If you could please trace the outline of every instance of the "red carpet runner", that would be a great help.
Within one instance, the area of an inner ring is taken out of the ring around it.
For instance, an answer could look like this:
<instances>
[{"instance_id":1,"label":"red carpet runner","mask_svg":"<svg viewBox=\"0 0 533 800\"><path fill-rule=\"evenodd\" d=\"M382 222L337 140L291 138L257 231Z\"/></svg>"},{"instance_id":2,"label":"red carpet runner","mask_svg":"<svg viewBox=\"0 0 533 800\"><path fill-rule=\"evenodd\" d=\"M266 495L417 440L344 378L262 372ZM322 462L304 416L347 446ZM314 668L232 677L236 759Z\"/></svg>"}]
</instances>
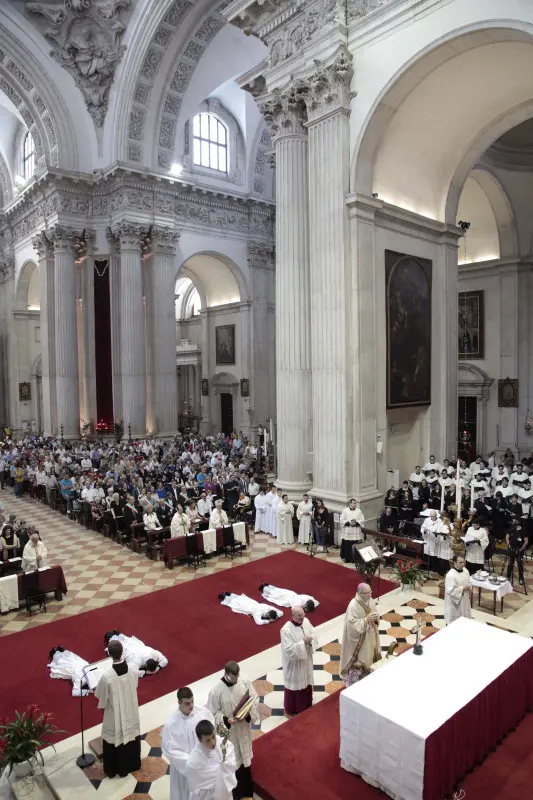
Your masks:
<instances>
[{"instance_id":1,"label":"red carpet runner","mask_svg":"<svg viewBox=\"0 0 533 800\"><path fill-rule=\"evenodd\" d=\"M339 693L337 692L302 714L261 737L254 744L253 774L258 794L265 800L293 800L298 797L307 800L346 800L351 797L360 800L385 800L387 795L365 783L362 779L341 769L339 758ZM533 714L528 714L514 732L510 733L497 748L482 764L460 782L466 800L506 800L532 797L530 755L533 738Z\"/></svg>"},{"instance_id":2,"label":"red carpet runner","mask_svg":"<svg viewBox=\"0 0 533 800\"><path fill-rule=\"evenodd\" d=\"M220 605L217 595L224 591L244 593L260 601L258 586L265 582L316 596L322 605L311 616L314 626L344 613L360 579L355 571L292 551L287 551L186 583L1 638L2 657L0 704L0 718L9 716L32 701L55 714L57 727L69 731L61 739L79 732L79 701L71 697L71 682L49 679L48 654L53 646L60 644L91 662L105 657L103 633L115 627L125 634L136 636L169 657L167 669L139 681L139 703L143 704L216 671L229 659L240 661L277 644L281 626L289 618L287 612L279 622L257 627L253 621ZM87 728L101 721L95 698L90 696L85 701L85 721ZM382 595L394 588L394 584L382 579L380 589Z\"/></svg>"}]
</instances>

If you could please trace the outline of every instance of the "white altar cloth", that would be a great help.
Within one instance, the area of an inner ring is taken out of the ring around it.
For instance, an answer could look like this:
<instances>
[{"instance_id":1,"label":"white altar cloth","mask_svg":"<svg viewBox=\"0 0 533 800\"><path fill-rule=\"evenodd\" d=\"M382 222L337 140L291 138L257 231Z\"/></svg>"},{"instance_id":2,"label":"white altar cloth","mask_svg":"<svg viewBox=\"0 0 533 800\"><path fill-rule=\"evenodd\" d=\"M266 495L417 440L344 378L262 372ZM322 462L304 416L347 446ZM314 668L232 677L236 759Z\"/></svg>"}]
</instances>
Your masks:
<instances>
[{"instance_id":1,"label":"white altar cloth","mask_svg":"<svg viewBox=\"0 0 533 800\"><path fill-rule=\"evenodd\" d=\"M340 764L349 771L359 774L369 783L380 788L396 800L423 800L425 745L429 736L449 720L533 646L530 639L489 626L472 619L460 618L423 642L424 654L416 657L411 650L392 660L386 670L378 670L363 680L342 691L340 699ZM461 663L464 667L458 676L458 667Z\"/></svg>"}]
</instances>

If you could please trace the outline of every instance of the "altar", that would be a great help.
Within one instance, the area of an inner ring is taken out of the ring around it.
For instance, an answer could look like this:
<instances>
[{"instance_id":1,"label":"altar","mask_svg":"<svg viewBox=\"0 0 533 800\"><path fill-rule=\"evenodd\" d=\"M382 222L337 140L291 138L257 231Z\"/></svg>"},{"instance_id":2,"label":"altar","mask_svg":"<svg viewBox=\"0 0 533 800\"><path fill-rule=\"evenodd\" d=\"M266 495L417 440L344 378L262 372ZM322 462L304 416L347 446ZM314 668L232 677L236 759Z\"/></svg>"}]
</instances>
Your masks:
<instances>
[{"instance_id":1,"label":"altar","mask_svg":"<svg viewBox=\"0 0 533 800\"><path fill-rule=\"evenodd\" d=\"M514 727L533 703L533 644L530 639L469 619L461 618L423 642L424 652L420 657L409 651L394 659L387 665L342 692L340 699L340 751L341 767L362 776L368 783L381 789L396 800L442 800L451 793L464 774L484 757L510 729Z\"/></svg>"}]
</instances>

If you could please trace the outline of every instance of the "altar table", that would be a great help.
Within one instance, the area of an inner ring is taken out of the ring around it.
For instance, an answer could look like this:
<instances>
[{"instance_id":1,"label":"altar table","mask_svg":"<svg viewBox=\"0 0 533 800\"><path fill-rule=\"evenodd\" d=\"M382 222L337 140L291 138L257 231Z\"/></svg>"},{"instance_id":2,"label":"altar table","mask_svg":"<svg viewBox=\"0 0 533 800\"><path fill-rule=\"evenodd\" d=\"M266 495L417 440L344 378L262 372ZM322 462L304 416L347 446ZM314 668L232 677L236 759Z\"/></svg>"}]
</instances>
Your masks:
<instances>
[{"instance_id":1,"label":"altar table","mask_svg":"<svg viewBox=\"0 0 533 800\"><path fill-rule=\"evenodd\" d=\"M460 618L423 642L424 654L417 657L411 650L394 659L385 669L378 670L342 692L340 698L340 755L342 768L357 774L396 800L441 800L451 794L463 775L486 756L533 705L533 644L530 639L470 619Z\"/></svg>"},{"instance_id":2,"label":"altar table","mask_svg":"<svg viewBox=\"0 0 533 800\"><path fill-rule=\"evenodd\" d=\"M215 552L223 546L223 528L210 529L196 533L186 534L189 536L196 536L197 546L200 552L204 552L207 555ZM166 540L164 544L163 559L169 569L172 569L174 565L174 560L183 559L187 558L187 545L185 536L171 538ZM236 541L245 545L247 545L249 538L248 530L246 524L242 523L233 523L233 533Z\"/></svg>"}]
</instances>

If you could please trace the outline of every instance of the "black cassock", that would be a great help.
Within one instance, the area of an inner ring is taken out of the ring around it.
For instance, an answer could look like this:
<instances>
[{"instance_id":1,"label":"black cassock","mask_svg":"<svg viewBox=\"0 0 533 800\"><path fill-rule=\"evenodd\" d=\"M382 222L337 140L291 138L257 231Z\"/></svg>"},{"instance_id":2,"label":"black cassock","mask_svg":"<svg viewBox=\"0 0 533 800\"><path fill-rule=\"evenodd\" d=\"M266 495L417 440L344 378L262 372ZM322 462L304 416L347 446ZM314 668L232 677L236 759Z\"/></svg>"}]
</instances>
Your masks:
<instances>
[{"instance_id":1,"label":"black cassock","mask_svg":"<svg viewBox=\"0 0 533 800\"><path fill-rule=\"evenodd\" d=\"M103 740L103 759L104 771L107 777L112 778L118 774L121 777L125 777L133 771L140 770L141 766L141 739L139 735L135 739L128 743L117 746L111 744ZM128 673L128 665L124 660L123 662L111 666L118 676Z\"/></svg>"}]
</instances>

